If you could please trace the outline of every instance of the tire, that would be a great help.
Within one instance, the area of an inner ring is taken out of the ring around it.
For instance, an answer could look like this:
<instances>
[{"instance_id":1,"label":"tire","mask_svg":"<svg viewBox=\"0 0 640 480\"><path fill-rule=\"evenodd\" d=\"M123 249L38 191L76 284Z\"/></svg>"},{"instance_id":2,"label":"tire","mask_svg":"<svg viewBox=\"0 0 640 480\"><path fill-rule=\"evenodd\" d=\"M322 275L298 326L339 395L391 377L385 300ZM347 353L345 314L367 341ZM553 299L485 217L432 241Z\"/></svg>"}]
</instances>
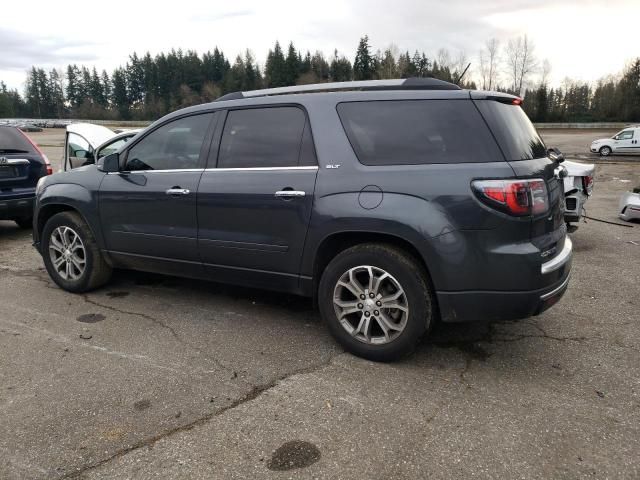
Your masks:
<instances>
[{"instance_id":1,"label":"tire","mask_svg":"<svg viewBox=\"0 0 640 480\"><path fill-rule=\"evenodd\" d=\"M86 223L79 214L75 212L65 211L52 216L46 223L43 229L41 251L45 266L52 280L61 288L67 291L77 293L86 292L101 286L108 282L113 269L107 264L96 243L92 233ZM63 259L59 267L54 266L54 258L59 259L67 254L68 261ZM65 267L66 263L70 265L69 271Z\"/></svg>"},{"instance_id":2,"label":"tire","mask_svg":"<svg viewBox=\"0 0 640 480\"><path fill-rule=\"evenodd\" d=\"M435 307L434 298L428 283L427 275L417 259L398 248L383 244L362 244L350 248L338 254L324 270L319 284L318 301L321 314L333 336L347 351L369 360L386 362L396 360L411 353L432 325ZM375 279L371 284L367 281L371 276ZM395 308L390 305L395 305L402 308ZM373 292L368 288L373 285ZM365 295L364 301L360 295Z\"/></svg>"},{"instance_id":3,"label":"tire","mask_svg":"<svg viewBox=\"0 0 640 480\"><path fill-rule=\"evenodd\" d=\"M33 219L32 217L27 217L29 218L22 218L14 219L14 222L22 229L32 229Z\"/></svg>"},{"instance_id":4,"label":"tire","mask_svg":"<svg viewBox=\"0 0 640 480\"><path fill-rule=\"evenodd\" d=\"M612 149L611 148L607 146L604 146L599 149L599 154L604 157L608 156L612 153Z\"/></svg>"}]
</instances>

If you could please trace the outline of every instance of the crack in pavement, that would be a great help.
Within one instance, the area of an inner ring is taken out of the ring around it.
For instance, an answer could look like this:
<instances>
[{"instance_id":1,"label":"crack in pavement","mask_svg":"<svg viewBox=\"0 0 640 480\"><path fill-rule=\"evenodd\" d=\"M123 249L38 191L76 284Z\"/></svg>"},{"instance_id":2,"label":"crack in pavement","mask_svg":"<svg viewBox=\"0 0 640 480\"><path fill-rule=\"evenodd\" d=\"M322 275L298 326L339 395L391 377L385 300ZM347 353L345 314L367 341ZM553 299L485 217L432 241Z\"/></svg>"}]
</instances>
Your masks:
<instances>
[{"instance_id":1,"label":"crack in pavement","mask_svg":"<svg viewBox=\"0 0 640 480\"><path fill-rule=\"evenodd\" d=\"M59 289L59 287L55 286L48 276L42 270L36 269L20 269L9 267L4 266L0 266L0 271L8 273L18 277L27 278L32 278L37 280L45 284L46 288L55 289Z\"/></svg>"},{"instance_id":2,"label":"crack in pavement","mask_svg":"<svg viewBox=\"0 0 640 480\"><path fill-rule=\"evenodd\" d=\"M162 321L150 315L144 313L126 310L96 301L89 298L88 294L81 294L85 302L99 307L125 315L137 316L148 320L169 331L177 342L193 350L203 357L211 361L221 369L235 371L231 366L227 365L222 361L188 342L179 335L174 328ZM244 383L249 384L247 381L242 380Z\"/></svg>"},{"instance_id":3,"label":"crack in pavement","mask_svg":"<svg viewBox=\"0 0 640 480\"><path fill-rule=\"evenodd\" d=\"M315 373L329 366L334 359L345 353L342 351L332 355L331 354L324 360L314 366L298 369L290 373L282 375L267 383L253 386L251 390L228 405L186 424L182 425L140 441L133 445L117 451L108 457L92 464L81 467L77 470L58 477L58 480L63 480L79 478L86 473L102 466L114 460L134 451L147 447L151 447L158 442L175 434L189 431L197 427L205 424L209 421L219 416L244 404L256 399L282 382L297 375L305 375Z\"/></svg>"}]
</instances>

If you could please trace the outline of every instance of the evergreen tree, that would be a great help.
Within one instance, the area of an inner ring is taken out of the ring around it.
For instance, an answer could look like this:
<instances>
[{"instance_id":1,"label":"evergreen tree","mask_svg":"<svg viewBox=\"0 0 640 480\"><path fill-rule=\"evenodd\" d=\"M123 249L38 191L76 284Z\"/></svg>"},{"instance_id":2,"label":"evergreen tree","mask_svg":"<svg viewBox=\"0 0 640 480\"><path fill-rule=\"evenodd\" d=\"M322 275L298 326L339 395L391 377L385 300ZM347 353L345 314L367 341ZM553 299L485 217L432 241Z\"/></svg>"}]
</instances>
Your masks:
<instances>
[{"instance_id":1,"label":"evergreen tree","mask_svg":"<svg viewBox=\"0 0 640 480\"><path fill-rule=\"evenodd\" d=\"M357 49L355 60L353 66L353 74L354 80L370 80L374 78L375 71L374 62L369 51L368 35L361 38Z\"/></svg>"},{"instance_id":2,"label":"evergreen tree","mask_svg":"<svg viewBox=\"0 0 640 480\"><path fill-rule=\"evenodd\" d=\"M279 42L275 42L274 50L269 50L265 66L265 81L267 87L279 87L287 85L287 79L285 59L281 48Z\"/></svg>"},{"instance_id":3,"label":"evergreen tree","mask_svg":"<svg viewBox=\"0 0 640 480\"><path fill-rule=\"evenodd\" d=\"M287 56L285 60L284 71L284 81L283 79L285 85L295 85L301 70L301 63L298 52L295 49L293 42L289 44Z\"/></svg>"},{"instance_id":4,"label":"evergreen tree","mask_svg":"<svg viewBox=\"0 0 640 480\"><path fill-rule=\"evenodd\" d=\"M344 56L338 57L338 51L334 49L334 57L331 63L330 67L329 74L331 81L336 82L341 82L348 81L352 80L353 76L353 72L351 62Z\"/></svg>"},{"instance_id":5,"label":"evergreen tree","mask_svg":"<svg viewBox=\"0 0 640 480\"><path fill-rule=\"evenodd\" d=\"M126 72L121 67L114 70L112 77L112 103L116 109L121 119L130 119L129 108L129 96L127 90L127 83Z\"/></svg>"}]
</instances>

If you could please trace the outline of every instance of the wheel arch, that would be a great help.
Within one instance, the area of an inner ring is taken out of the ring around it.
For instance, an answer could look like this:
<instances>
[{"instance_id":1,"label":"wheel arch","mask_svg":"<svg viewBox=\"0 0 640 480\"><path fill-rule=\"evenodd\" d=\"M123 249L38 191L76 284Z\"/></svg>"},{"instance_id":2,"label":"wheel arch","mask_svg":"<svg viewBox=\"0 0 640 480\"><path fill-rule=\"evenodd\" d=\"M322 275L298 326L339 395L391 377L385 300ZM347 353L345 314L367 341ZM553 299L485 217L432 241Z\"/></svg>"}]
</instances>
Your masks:
<instances>
[{"instance_id":1,"label":"wheel arch","mask_svg":"<svg viewBox=\"0 0 640 480\"><path fill-rule=\"evenodd\" d=\"M318 287L322 273L331 260L342 251L357 245L369 243L384 244L397 248L407 253L416 259L424 272L426 281L428 286L433 293L434 308L435 319L438 314L437 298L432 277L431 271L423 255L420 251L413 243L406 239L392 234L367 231L342 231L330 234L323 238L317 249L313 264L312 286L313 292L314 304L317 303Z\"/></svg>"},{"instance_id":2,"label":"wheel arch","mask_svg":"<svg viewBox=\"0 0 640 480\"><path fill-rule=\"evenodd\" d=\"M72 212L78 214L86 224L91 233L100 247L101 245L101 237L96 234L97 233L92 224L80 208L71 204L62 202L52 202L39 206L37 213L37 220L36 229L34 232L34 242L38 247L38 251L42 242L42 234L47 221L55 215L64 212ZM110 265L111 261L105 253L105 258Z\"/></svg>"}]
</instances>

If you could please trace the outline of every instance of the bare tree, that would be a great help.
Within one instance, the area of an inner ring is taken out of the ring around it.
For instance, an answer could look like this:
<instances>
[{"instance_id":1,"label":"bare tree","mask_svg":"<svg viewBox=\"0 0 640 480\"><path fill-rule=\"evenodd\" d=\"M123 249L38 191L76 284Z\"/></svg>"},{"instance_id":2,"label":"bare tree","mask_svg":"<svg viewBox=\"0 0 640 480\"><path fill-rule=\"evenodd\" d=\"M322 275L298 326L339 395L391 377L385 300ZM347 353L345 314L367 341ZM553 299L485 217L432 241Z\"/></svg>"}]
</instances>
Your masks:
<instances>
[{"instance_id":1,"label":"bare tree","mask_svg":"<svg viewBox=\"0 0 640 480\"><path fill-rule=\"evenodd\" d=\"M453 69L457 77L459 77L467 66L468 62L467 61L467 55L464 50L460 50L457 55L454 63L453 64Z\"/></svg>"},{"instance_id":2,"label":"bare tree","mask_svg":"<svg viewBox=\"0 0 640 480\"><path fill-rule=\"evenodd\" d=\"M479 60L480 74L482 78L482 85L483 90L490 90L496 86L498 77L499 42L496 38L491 38L485 42L485 47L479 52Z\"/></svg>"},{"instance_id":3,"label":"bare tree","mask_svg":"<svg viewBox=\"0 0 640 480\"><path fill-rule=\"evenodd\" d=\"M540 84L545 86L548 84L549 78L551 71L552 68L549 59L545 59L542 64L541 79Z\"/></svg>"},{"instance_id":4,"label":"bare tree","mask_svg":"<svg viewBox=\"0 0 640 480\"><path fill-rule=\"evenodd\" d=\"M537 65L537 62L534 53L534 45L532 41L528 39L527 35L509 40L506 49L506 58L509 78L510 78L513 92L520 95L529 75L533 72Z\"/></svg>"},{"instance_id":5,"label":"bare tree","mask_svg":"<svg viewBox=\"0 0 640 480\"><path fill-rule=\"evenodd\" d=\"M436 59L438 64L441 69L447 68L451 68L452 64L450 54L448 50L444 48L442 48L438 50Z\"/></svg>"}]
</instances>

